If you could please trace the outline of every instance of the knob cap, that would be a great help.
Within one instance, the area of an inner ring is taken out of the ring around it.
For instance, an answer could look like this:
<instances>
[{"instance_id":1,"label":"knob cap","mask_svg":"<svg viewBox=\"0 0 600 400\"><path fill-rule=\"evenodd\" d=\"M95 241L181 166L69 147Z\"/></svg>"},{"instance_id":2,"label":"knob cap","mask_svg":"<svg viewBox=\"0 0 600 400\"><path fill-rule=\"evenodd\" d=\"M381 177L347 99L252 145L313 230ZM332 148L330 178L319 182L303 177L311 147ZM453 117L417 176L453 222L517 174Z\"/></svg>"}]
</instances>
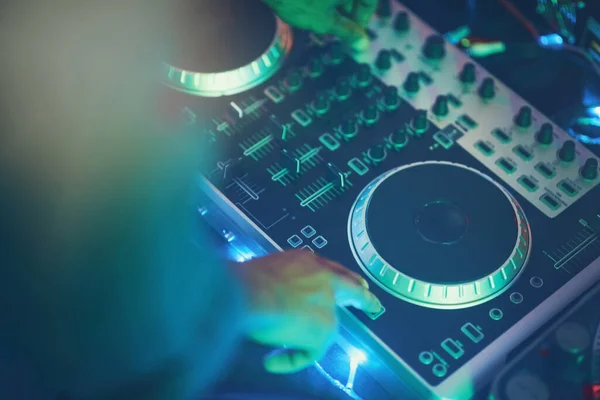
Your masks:
<instances>
[{"instance_id":1,"label":"knob cap","mask_svg":"<svg viewBox=\"0 0 600 400\"><path fill-rule=\"evenodd\" d=\"M441 117L448 115L449 111L448 102L448 97L444 95L439 95L436 99L434 104L432 108L433 113L438 116Z\"/></svg>"},{"instance_id":2,"label":"knob cap","mask_svg":"<svg viewBox=\"0 0 600 400\"><path fill-rule=\"evenodd\" d=\"M291 91L295 91L299 89L302 85L302 80L303 82L302 76L298 70L294 69L294 70L289 71L286 76L285 81L287 88Z\"/></svg>"},{"instance_id":3,"label":"knob cap","mask_svg":"<svg viewBox=\"0 0 600 400\"><path fill-rule=\"evenodd\" d=\"M422 50L424 56L428 59L435 60L439 60L445 56L445 42L443 37L438 35L433 35L426 38L425 43Z\"/></svg>"},{"instance_id":4,"label":"knob cap","mask_svg":"<svg viewBox=\"0 0 600 400\"><path fill-rule=\"evenodd\" d=\"M330 51L329 58L331 63L334 64L339 64L343 61L345 56L342 44L338 42L336 42L332 44Z\"/></svg>"},{"instance_id":5,"label":"knob cap","mask_svg":"<svg viewBox=\"0 0 600 400\"><path fill-rule=\"evenodd\" d=\"M586 180L595 180L598 176L598 160L594 158L588 158L585 162L583 166L581 167L580 172L581 177L585 179Z\"/></svg>"},{"instance_id":6,"label":"knob cap","mask_svg":"<svg viewBox=\"0 0 600 400\"><path fill-rule=\"evenodd\" d=\"M415 116L412 121L412 126L414 130L418 133L424 132L427 128L428 126L427 111L425 110L417 110L417 112Z\"/></svg>"},{"instance_id":7,"label":"knob cap","mask_svg":"<svg viewBox=\"0 0 600 400\"><path fill-rule=\"evenodd\" d=\"M406 92L411 93L416 93L418 92L420 88L419 76L416 72L412 72L407 75L407 76L403 84L403 87Z\"/></svg>"},{"instance_id":8,"label":"knob cap","mask_svg":"<svg viewBox=\"0 0 600 400\"><path fill-rule=\"evenodd\" d=\"M384 18L390 17L392 12L391 7L390 0L380 0L377 9L376 13L379 17Z\"/></svg>"},{"instance_id":9,"label":"knob cap","mask_svg":"<svg viewBox=\"0 0 600 400\"><path fill-rule=\"evenodd\" d=\"M320 76L323 72L324 69L322 61L318 58L312 58L309 62L308 68L309 74L312 77L316 77Z\"/></svg>"},{"instance_id":10,"label":"knob cap","mask_svg":"<svg viewBox=\"0 0 600 400\"><path fill-rule=\"evenodd\" d=\"M369 85L372 79L372 76L370 66L367 64L360 64L358 68L358 70L356 74L356 79L358 86L364 87Z\"/></svg>"},{"instance_id":11,"label":"knob cap","mask_svg":"<svg viewBox=\"0 0 600 400\"><path fill-rule=\"evenodd\" d=\"M386 88L384 92L383 103L388 110L392 110L396 109L399 105L400 104L400 100L398 94L398 89L394 86L390 86Z\"/></svg>"},{"instance_id":12,"label":"knob cap","mask_svg":"<svg viewBox=\"0 0 600 400\"><path fill-rule=\"evenodd\" d=\"M493 79L489 77L486 77L482 82L479 88L478 92L481 98L485 100L489 100L495 97L495 83Z\"/></svg>"},{"instance_id":13,"label":"knob cap","mask_svg":"<svg viewBox=\"0 0 600 400\"><path fill-rule=\"evenodd\" d=\"M587 371L586 366L581 361L580 357L586 354L592 343L592 337L587 327L581 324L574 322L566 322L558 328L555 333L555 340L558 348L552 352L550 361L556 368L562 379L579 381L583 378Z\"/></svg>"},{"instance_id":14,"label":"knob cap","mask_svg":"<svg viewBox=\"0 0 600 400\"><path fill-rule=\"evenodd\" d=\"M319 115L325 114L329 109L329 98L324 94L322 93L318 95L317 96L313 103L313 108L315 112Z\"/></svg>"},{"instance_id":15,"label":"knob cap","mask_svg":"<svg viewBox=\"0 0 600 400\"><path fill-rule=\"evenodd\" d=\"M387 70L391 68L391 52L388 50L381 50L378 54L375 64L378 69L383 70Z\"/></svg>"},{"instance_id":16,"label":"knob cap","mask_svg":"<svg viewBox=\"0 0 600 400\"><path fill-rule=\"evenodd\" d=\"M538 143L544 145L548 145L552 143L554 138L553 135L553 128L552 124L548 123L544 123L540 128L536 135L536 139Z\"/></svg>"},{"instance_id":17,"label":"knob cap","mask_svg":"<svg viewBox=\"0 0 600 400\"><path fill-rule=\"evenodd\" d=\"M363 115L363 117L364 121L368 124L372 124L377 121L379 115L379 111L375 105L370 105L364 110Z\"/></svg>"},{"instance_id":18,"label":"knob cap","mask_svg":"<svg viewBox=\"0 0 600 400\"><path fill-rule=\"evenodd\" d=\"M351 94L351 87L347 80L345 79L341 79L336 86L335 91L338 100L344 100L348 98Z\"/></svg>"},{"instance_id":19,"label":"knob cap","mask_svg":"<svg viewBox=\"0 0 600 400\"><path fill-rule=\"evenodd\" d=\"M532 123L532 112L531 108L527 106L522 106L515 117L514 121L516 125L522 128L528 128Z\"/></svg>"},{"instance_id":20,"label":"knob cap","mask_svg":"<svg viewBox=\"0 0 600 400\"><path fill-rule=\"evenodd\" d=\"M396 32L401 33L403 33L409 30L410 26L410 21L408 13L404 12L399 12L396 16L393 24L393 28Z\"/></svg>"},{"instance_id":21,"label":"knob cap","mask_svg":"<svg viewBox=\"0 0 600 400\"><path fill-rule=\"evenodd\" d=\"M406 146L408 142L409 137L407 132L405 128L399 128L390 134L389 138L389 142L394 150L398 150Z\"/></svg>"},{"instance_id":22,"label":"knob cap","mask_svg":"<svg viewBox=\"0 0 600 400\"><path fill-rule=\"evenodd\" d=\"M384 160L385 159L387 155L387 151L384 145L377 145L368 150L367 154L370 159L375 162L379 162Z\"/></svg>"},{"instance_id":23,"label":"knob cap","mask_svg":"<svg viewBox=\"0 0 600 400\"><path fill-rule=\"evenodd\" d=\"M459 75L459 78L461 82L468 84L475 82L476 78L476 71L475 66L473 63L467 62L463 67Z\"/></svg>"},{"instance_id":24,"label":"knob cap","mask_svg":"<svg viewBox=\"0 0 600 400\"><path fill-rule=\"evenodd\" d=\"M558 153L558 156L561 161L568 162L572 162L575 158L576 155L575 142L571 140L567 140L569 141L564 142Z\"/></svg>"},{"instance_id":25,"label":"knob cap","mask_svg":"<svg viewBox=\"0 0 600 400\"><path fill-rule=\"evenodd\" d=\"M358 127L355 119L351 117L344 120L340 128L340 132L344 137L348 139L354 137L358 132Z\"/></svg>"}]
</instances>

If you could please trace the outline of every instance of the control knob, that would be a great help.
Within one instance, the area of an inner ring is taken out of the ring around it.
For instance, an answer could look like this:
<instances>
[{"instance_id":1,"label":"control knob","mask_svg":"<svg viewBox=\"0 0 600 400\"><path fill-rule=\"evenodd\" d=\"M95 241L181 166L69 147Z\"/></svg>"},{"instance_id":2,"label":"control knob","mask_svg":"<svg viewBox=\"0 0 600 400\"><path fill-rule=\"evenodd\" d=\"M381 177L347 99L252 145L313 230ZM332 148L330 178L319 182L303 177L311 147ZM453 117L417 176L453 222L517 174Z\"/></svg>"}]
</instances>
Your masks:
<instances>
[{"instance_id":1,"label":"control knob","mask_svg":"<svg viewBox=\"0 0 600 400\"><path fill-rule=\"evenodd\" d=\"M387 155L387 151L385 146L383 145L377 145L368 150L367 154L370 159L375 162L379 162L383 161L386 157Z\"/></svg>"},{"instance_id":2,"label":"control knob","mask_svg":"<svg viewBox=\"0 0 600 400\"><path fill-rule=\"evenodd\" d=\"M378 55L375 62L376 67L380 70L385 71L391 68L391 52L388 50L381 50L378 54Z\"/></svg>"},{"instance_id":3,"label":"control knob","mask_svg":"<svg viewBox=\"0 0 600 400\"><path fill-rule=\"evenodd\" d=\"M424 56L428 59L433 60L437 60L442 59L445 55L445 42L443 37L438 35L432 35L426 38L425 43L422 50Z\"/></svg>"},{"instance_id":4,"label":"control knob","mask_svg":"<svg viewBox=\"0 0 600 400\"><path fill-rule=\"evenodd\" d=\"M391 8L390 0L379 0L379 1L376 13L379 17L383 18L387 18L391 16L392 11Z\"/></svg>"},{"instance_id":5,"label":"control knob","mask_svg":"<svg viewBox=\"0 0 600 400\"><path fill-rule=\"evenodd\" d=\"M558 156L561 161L566 162L571 162L575 159L576 153L575 142L571 140L567 140L569 141L564 142L558 153Z\"/></svg>"},{"instance_id":6,"label":"control knob","mask_svg":"<svg viewBox=\"0 0 600 400\"><path fill-rule=\"evenodd\" d=\"M353 117L351 117L344 120L340 128L340 132L344 138L348 139L352 138L356 136L358 132L358 127L356 121Z\"/></svg>"},{"instance_id":7,"label":"control knob","mask_svg":"<svg viewBox=\"0 0 600 400\"><path fill-rule=\"evenodd\" d=\"M410 26L410 21L408 13L404 12L398 12L396 16L393 24L393 28L396 32L401 33L403 33L409 30Z\"/></svg>"},{"instance_id":8,"label":"control knob","mask_svg":"<svg viewBox=\"0 0 600 400\"><path fill-rule=\"evenodd\" d=\"M478 90L479 95L482 99L487 100L493 99L495 96L495 83L493 79L489 77L486 77L482 82Z\"/></svg>"},{"instance_id":9,"label":"control knob","mask_svg":"<svg viewBox=\"0 0 600 400\"><path fill-rule=\"evenodd\" d=\"M316 98L313 102L313 108L316 114L321 115L325 114L329 109L329 100L327 96L325 94L321 93L322 94L318 94Z\"/></svg>"},{"instance_id":10,"label":"control knob","mask_svg":"<svg viewBox=\"0 0 600 400\"><path fill-rule=\"evenodd\" d=\"M295 91L299 89L302 85L302 76L298 70L294 69L290 71L289 71L286 76L285 81L287 88L291 91Z\"/></svg>"},{"instance_id":11,"label":"control knob","mask_svg":"<svg viewBox=\"0 0 600 400\"><path fill-rule=\"evenodd\" d=\"M420 88L419 76L418 74L414 72L410 72L407 76L403 84L403 87L405 91L411 94L413 94L418 92Z\"/></svg>"},{"instance_id":12,"label":"control knob","mask_svg":"<svg viewBox=\"0 0 600 400\"><path fill-rule=\"evenodd\" d=\"M356 79L358 86L363 87L368 86L372 80L372 76L370 68L368 64L360 64L358 68L358 70L356 74Z\"/></svg>"},{"instance_id":13,"label":"control knob","mask_svg":"<svg viewBox=\"0 0 600 400\"><path fill-rule=\"evenodd\" d=\"M394 86L389 86L384 89L383 102L384 106L389 110L393 110L397 108L400 103L400 99L398 95L398 89Z\"/></svg>"},{"instance_id":14,"label":"control knob","mask_svg":"<svg viewBox=\"0 0 600 400\"><path fill-rule=\"evenodd\" d=\"M363 119L369 126L377 121L379 115L379 111L375 105L369 105L363 112Z\"/></svg>"},{"instance_id":15,"label":"control knob","mask_svg":"<svg viewBox=\"0 0 600 400\"><path fill-rule=\"evenodd\" d=\"M412 122L412 126L415 131L415 132L420 133L424 132L427 128L428 126L427 111L425 110L417 110L416 114L413 119Z\"/></svg>"},{"instance_id":16,"label":"control knob","mask_svg":"<svg viewBox=\"0 0 600 400\"><path fill-rule=\"evenodd\" d=\"M537 142L543 145L548 145L552 143L554 138L553 135L553 128L552 124L548 123L544 123L540 128L541 129L537 132L536 137Z\"/></svg>"},{"instance_id":17,"label":"control knob","mask_svg":"<svg viewBox=\"0 0 600 400\"><path fill-rule=\"evenodd\" d=\"M322 61L318 58L312 58L309 62L308 69L309 75L312 77L316 77L320 76L323 72L324 68L323 67Z\"/></svg>"},{"instance_id":18,"label":"control knob","mask_svg":"<svg viewBox=\"0 0 600 400\"><path fill-rule=\"evenodd\" d=\"M449 111L448 102L448 97L444 95L439 95L436 99L432 108L433 113L437 116L439 117L443 117L447 115L448 115Z\"/></svg>"},{"instance_id":19,"label":"control knob","mask_svg":"<svg viewBox=\"0 0 600 400\"><path fill-rule=\"evenodd\" d=\"M468 84L475 82L476 78L476 71L475 66L472 62L467 62L463 67L459 75L459 78L461 82Z\"/></svg>"},{"instance_id":20,"label":"control knob","mask_svg":"<svg viewBox=\"0 0 600 400\"><path fill-rule=\"evenodd\" d=\"M394 150L399 150L407 145L409 137L407 132L405 128L399 128L392 132L389 136L389 142Z\"/></svg>"},{"instance_id":21,"label":"control knob","mask_svg":"<svg viewBox=\"0 0 600 400\"><path fill-rule=\"evenodd\" d=\"M555 338L558 349L551 354L553 365L560 368L561 378L571 381L581 379L586 369L581 360L585 355L592 342L591 334L586 327L576 322L566 322L558 328L555 333Z\"/></svg>"},{"instance_id":22,"label":"control knob","mask_svg":"<svg viewBox=\"0 0 600 400\"><path fill-rule=\"evenodd\" d=\"M532 123L532 111L530 107L526 106L522 106L515 117L514 121L516 125L522 128L528 128Z\"/></svg>"},{"instance_id":23,"label":"control knob","mask_svg":"<svg viewBox=\"0 0 600 400\"><path fill-rule=\"evenodd\" d=\"M598 160L594 158L588 158L580 169L580 176L586 180L591 180L589 181L596 179L598 176Z\"/></svg>"},{"instance_id":24,"label":"control knob","mask_svg":"<svg viewBox=\"0 0 600 400\"><path fill-rule=\"evenodd\" d=\"M332 44L330 51L330 62L333 64L339 64L343 61L345 56L342 44L338 42L336 42Z\"/></svg>"},{"instance_id":25,"label":"control knob","mask_svg":"<svg viewBox=\"0 0 600 400\"><path fill-rule=\"evenodd\" d=\"M347 80L345 79L341 79L337 84L335 90L336 95L339 101L340 100L344 100L351 96L351 87Z\"/></svg>"}]
</instances>

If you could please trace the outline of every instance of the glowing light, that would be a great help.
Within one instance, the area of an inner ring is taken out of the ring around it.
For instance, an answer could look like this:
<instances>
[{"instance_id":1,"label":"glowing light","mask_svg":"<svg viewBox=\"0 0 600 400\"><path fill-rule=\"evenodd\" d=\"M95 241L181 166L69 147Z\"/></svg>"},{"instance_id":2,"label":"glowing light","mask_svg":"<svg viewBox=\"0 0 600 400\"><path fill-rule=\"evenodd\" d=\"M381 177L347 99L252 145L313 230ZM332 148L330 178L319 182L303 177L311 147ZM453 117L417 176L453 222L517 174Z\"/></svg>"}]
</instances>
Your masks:
<instances>
[{"instance_id":1,"label":"glowing light","mask_svg":"<svg viewBox=\"0 0 600 400\"><path fill-rule=\"evenodd\" d=\"M350 359L350 370L346 385L346 389L353 389L357 371L360 364L366 361L366 354L358 349L353 349L348 352Z\"/></svg>"},{"instance_id":2,"label":"glowing light","mask_svg":"<svg viewBox=\"0 0 600 400\"><path fill-rule=\"evenodd\" d=\"M593 115L599 118L600 118L600 106L596 106L598 107L593 107L588 109L588 112Z\"/></svg>"}]
</instances>

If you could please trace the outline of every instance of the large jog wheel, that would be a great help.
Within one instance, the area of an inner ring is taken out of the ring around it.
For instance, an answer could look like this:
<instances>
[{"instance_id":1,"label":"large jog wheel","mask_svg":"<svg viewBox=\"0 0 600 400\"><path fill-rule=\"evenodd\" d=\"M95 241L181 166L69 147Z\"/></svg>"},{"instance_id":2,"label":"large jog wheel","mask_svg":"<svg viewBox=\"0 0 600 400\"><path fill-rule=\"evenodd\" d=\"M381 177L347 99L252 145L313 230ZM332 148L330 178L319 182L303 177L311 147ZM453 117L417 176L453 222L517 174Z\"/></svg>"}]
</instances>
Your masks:
<instances>
[{"instance_id":1,"label":"large jog wheel","mask_svg":"<svg viewBox=\"0 0 600 400\"><path fill-rule=\"evenodd\" d=\"M404 166L390 170L374 180L360 193L350 213L348 227L350 244L356 260L367 275L387 292L403 300L426 307L446 309L469 307L487 301L505 291L525 267L530 251L531 236L526 218L518 203L506 190L483 174L466 166L445 162L424 162Z\"/></svg>"},{"instance_id":2,"label":"large jog wheel","mask_svg":"<svg viewBox=\"0 0 600 400\"><path fill-rule=\"evenodd\" d=\"M170 58L163 65L163 81L166 85L189 94L206 97L216 97L236 94L250 89L262 83L279 70L292 46L292 29L280 20L261 0L185 0L179 3L181 8L176 11L179 23L174 38L175 45Z\"/></svg>"}]
</instances>

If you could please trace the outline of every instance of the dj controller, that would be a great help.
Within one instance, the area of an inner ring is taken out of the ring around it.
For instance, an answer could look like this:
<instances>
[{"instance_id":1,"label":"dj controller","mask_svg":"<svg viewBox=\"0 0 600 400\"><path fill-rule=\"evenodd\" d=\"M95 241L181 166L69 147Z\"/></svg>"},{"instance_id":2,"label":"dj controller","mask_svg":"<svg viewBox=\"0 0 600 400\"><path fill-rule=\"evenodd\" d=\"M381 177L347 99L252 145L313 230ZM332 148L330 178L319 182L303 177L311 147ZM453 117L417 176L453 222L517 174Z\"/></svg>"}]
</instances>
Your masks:
<instances>
[{"instance_id":1,"label":"dj controller","mask_svg":"<svg viewBox=\"0 0 600 400\"><path fill-rule=\"evenodd\" d=\"M164 65L164 81L184 108L185 123L204 138L203 153L215 160L198 178L198 213L223 235L240 261L275 251L302 249L330 258L367 277L384 307L377 315L351 309L340 309L341 326L338 353L317 365L351 398L376 399L345 378L349 374L369 374L391 399L469 398L499 372L510 352L600 280L600 183L598 158L514 92L398 2L384 2L368 28L370 47L365 53L354 53L339 42L290 28L259 1L220 1L218 7L223 11L217 23L203 25L203 37L237 37L221 51L190 53ZM589 385L600 385L600 359L596 359L596 374L585 375ZM596 317L588 332L590 348L599 341ZM501 380L496 398L533 399L568 397L504 397Z\"/></svg>"}]
</instances>

